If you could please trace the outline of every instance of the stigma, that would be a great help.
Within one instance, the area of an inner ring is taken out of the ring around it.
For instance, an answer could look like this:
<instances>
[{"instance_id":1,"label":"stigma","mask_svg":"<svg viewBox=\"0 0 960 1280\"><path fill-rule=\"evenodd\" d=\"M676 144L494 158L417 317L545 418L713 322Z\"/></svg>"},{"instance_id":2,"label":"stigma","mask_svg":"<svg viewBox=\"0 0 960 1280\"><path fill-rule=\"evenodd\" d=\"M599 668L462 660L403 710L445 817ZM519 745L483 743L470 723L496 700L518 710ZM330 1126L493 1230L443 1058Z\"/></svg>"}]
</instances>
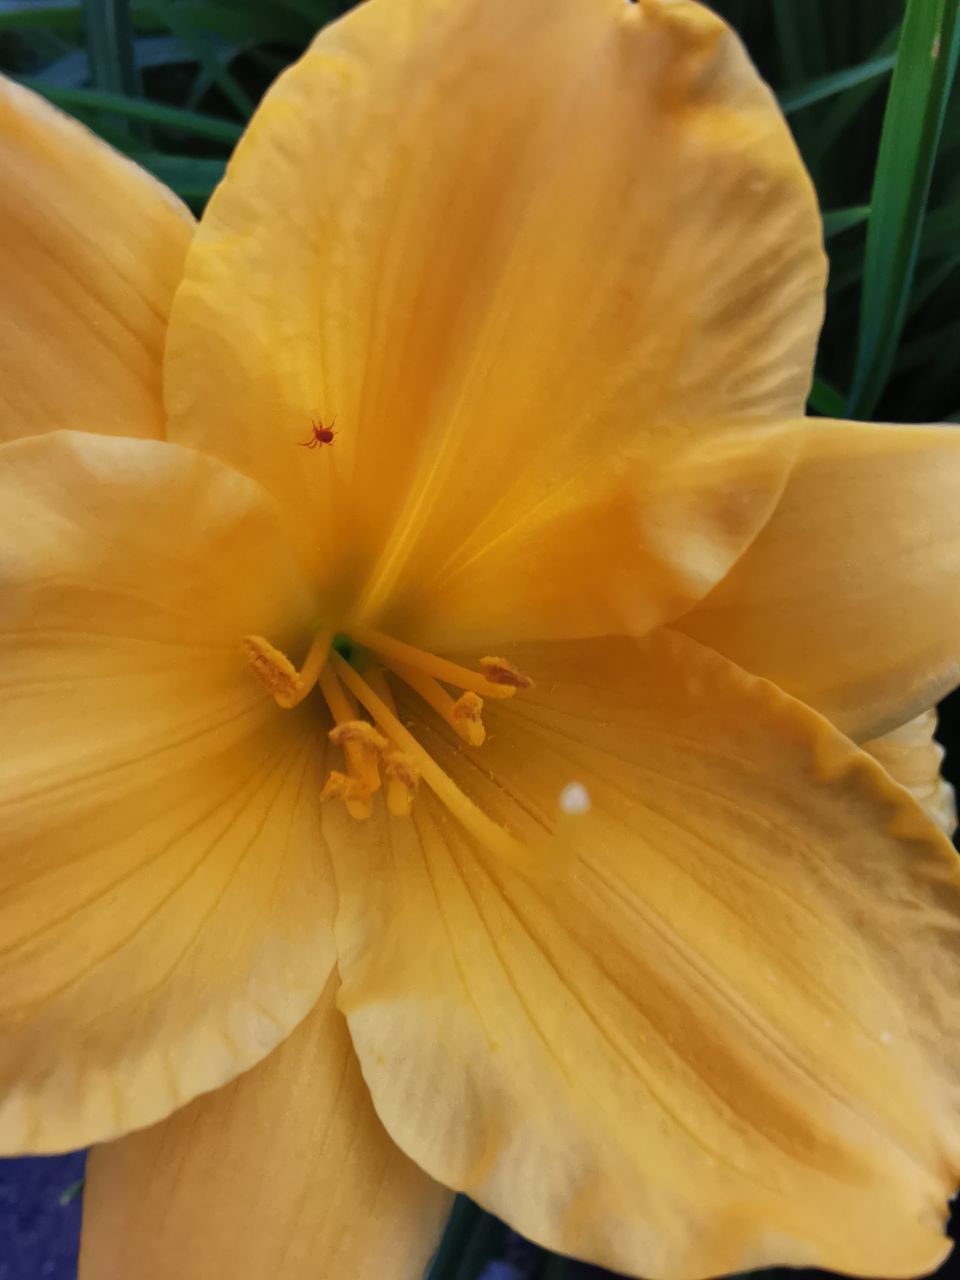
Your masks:
<instances>
[{"instance_id":1,"label":"stigma","mask_svg":"<svg viewBox=\"0 0 960 1280\"><path fill-rule=\"evenodd\" d=\"M388 812L397 817L410 816L421 783L427 785L465 824L496 844L513 843L508 834L495 826L445 772L399 717L393 690L402 683L450 727L468 747L479 748L487 737L482 718L484 699L505 699L534 686L532 681L504 657L481 657L475 670L417 648L365 626L353 625L346 634L317 629L300 668L262 636L247 636L241 646L251 671L267 688L280 708L293 710L317 689L333 722L327 737L342 755L342 768L331 768L320 793L321 802L341 801L352 818L363 820L372 815L375 794L382 792Z\"/></svg>"}]
</instances>

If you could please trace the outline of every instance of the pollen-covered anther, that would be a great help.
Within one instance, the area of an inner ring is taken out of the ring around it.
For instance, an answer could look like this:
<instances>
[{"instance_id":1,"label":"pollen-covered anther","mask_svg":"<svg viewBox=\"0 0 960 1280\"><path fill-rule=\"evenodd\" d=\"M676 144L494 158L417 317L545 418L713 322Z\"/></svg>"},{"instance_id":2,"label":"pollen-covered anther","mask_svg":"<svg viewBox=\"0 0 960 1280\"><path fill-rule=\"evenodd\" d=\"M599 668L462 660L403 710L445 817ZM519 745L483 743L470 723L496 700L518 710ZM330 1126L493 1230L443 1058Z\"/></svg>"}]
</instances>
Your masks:
<instances>
[{"instance_id":1,"label":"pollen-covered anther","mask_svg":"<svg viewBox=\"0 0 960 1280\"><path fill-rule=\"evenodd\" d=\"M386 792L387 806L390 813L400 817L409 816L419 783L419 773L410 757L404 752L395 750L387 753L383 760L383 771L387 781Z\"/></svg>"},{"instance_id":2,"label":"pollen-covered anther","mask_svg":"<svg viewBox=\"0 0 960 1280\"><path fill-rule=\"evenodd\" d=\"M369 817L372 811L371 790L368 783L356 777L334 770L328 775L320 796L321 804L334 799L342 799L352 817L361 820Z\"/></svg>"},{"instance_id":3,"label":"pollen-covered anther","mask_svg":"<svg viewBox=\"0 0 960 1280\"><path fill-rule=\"evenodd\" d=\"M480 660L480 667L483 677L491 684L522 690L534 688L534 682L509 661L500 657L485 657Z\"/></svg>"},{"instance_id":4,"label":"pollen-covered anther","mask_svg":"<svg viewBox=\"0 0 960 1280\"><path fill-rule=\"evenodd\" d=\"M242 652L255 675L268 689L280 705L295 701L300 690L299 673L287 656L260 636L246 636L241 643Z\"/></svg>"},{"instance_id":5,"label":"pollen-covered anther","mask_svg":"<svg viewBox=\"0 0 960 1280\"><path fill-rule=\"evenodd\" d=\"M485 742L486 733L481 717L483 706L482 698L474 692L469 691L464 693L454 702L451 712L451 720L459 736L472 746L480 746Z\"/></svg>"},{"instance_id":6,"label":"pollen-covered anther","mask_svg":"<svg viewBox=\"0 0 960 1280\"><path fill-rule=\"evenodd\" d=\"M389 741L370 722L363 720L341 722L329 731L329 739L334 745L343 746L348 743L355 743L380 755L389 748Z\"/></svg>"}]
</instances>

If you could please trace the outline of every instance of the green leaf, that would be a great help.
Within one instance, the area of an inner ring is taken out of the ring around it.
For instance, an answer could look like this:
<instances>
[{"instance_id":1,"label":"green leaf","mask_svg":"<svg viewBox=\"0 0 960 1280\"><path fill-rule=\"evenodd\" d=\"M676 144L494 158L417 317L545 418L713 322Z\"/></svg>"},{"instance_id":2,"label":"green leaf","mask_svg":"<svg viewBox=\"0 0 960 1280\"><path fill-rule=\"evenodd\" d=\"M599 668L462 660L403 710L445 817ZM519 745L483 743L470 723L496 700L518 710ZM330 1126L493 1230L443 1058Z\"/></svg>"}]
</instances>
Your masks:
<instances>
[{"instance_id":1,"label":"green leaf","mask_svg":"<svg viewBox=\"0 0 960 1280\"><path fill-rule=\"evenodd\" d=\"M455 1198L453 1207L437 1251L427 1271L426 1280L443 1280L452 1274L452 1268L456 1263L466 1244L483 1215L483 1211L465 1196L460 1195Z\"/></svg>"},{"instance_id":2,"label":"green leaf","mask_svg":"<svg viewBox=\"0 0 960 1280\"><path fill-rule=\"evenodd\" d=\"M139 97L143 91L133 51L133 34L128 0L84 0L83 5L86 40L94 87L109 92Z\"/></svg>"},{"instance_id":3,"label":"green leaf","mask_svg":"<svg viewBox=\"0 0 960 1280\"><path fill-rule=\"evenodd\" d=\"M58 1197L58 1204L62 1207L66 1207L81 1194L85 1184L85 1176L70 1184L62 1191Z\"/></svg>"},{"instance_id":4,"label":"green leaf","mask_svg":"<svg viewBox=\"0 0 960 1280\"><path fill-rule=\"evenodd\" d=\"M874 95L885 82L886 76L868 78L838 95L831 101L828 109L817 122L809 138L809 159L816 168L822 158L844 133ZM871 49L868 63L887 57L895 57L902 24L898 21L881 41ZM844 169L849 165L849 155L843 157ZM857 147L857 152L862 155L862 141ZM845 139L848 147L850 139Z\"/></svg>"},{"instance_id":5,"label":"green leaf","mask_svg":"<svg viewBox=\"0 0 960 1280\"><path fill-rule=\"evenodd\" d=\"M896 54L887 54L846 69L819 77L799 87L785 91L780 97L780 105L785 114L789 114L842 93L849 89L880 79L892 70L896 61Z\"/></svg>"},{"instance_id":6,"label":"green leaf","mask_svg":"<svg viewBox=\"0 0 960 1280\"><path fill-rule=\"evenodd\" d=\"M61 3L57 0L0 0L0 30L15 28L51 28L73 36L79 33L82 28L83 18L79 0L69 3Z\"/></svg>"},{"instance_id":7,"label":"green leaf","mask_svg":"<svg viewBox=\"0 0 960 1280\"><path fill-rule=\"evenodd\" d=\"M146 6L154 15L195 57L212 83L216 84L241 117L246 120L252 115L255 105L253 101L230 71L222 57L220 49L212 44L208 34L197 30L185 17L186 10L168 0L146 0Z\"/></svg>"},{"instance_id":8,"label":"green leaf","mask_svg":"<svg viewBox=\"0 0 960 1280\"><path fill-rule=\"evenodd\" d=\"M826 43L823 32L819 6L809 0L771 0L772 15L782 63L787 83L799 84L821 65Z\"/></svg>"},{"instance_id":9,"label":"green leaf","mask_svg":"<svg viewBox=\"0 0 960 1280\"><path fill-rule=\"evenodd\" d=\"M135 97L142 97L142 83L133 48L133 34L129 4L129 0L83 0L86 47L94 89ZM126 118L114 121L117 128L142 141L149 141L149 130L145 122Z\"/></svg>"},{"instance_id":10,"label":"green leaf","mask_svg":"<svg viewBox=\"0 0 960 1280\"><path fill-rule=\"evenodd\" d=\"M504 1242L505 1228L498 1219L482 1210L464 1196L458 1196L436 1255L427 1271L426 1280L475 1280L487 1262L497 1255Z\"/></svg>"},{"instance_id":11,"label":"green leaf","mask_svg":"<svg viewBox=\"0 0 960 1280\"><path fill-rule=\"evenodd\" d=\"M871 199L861 304L859 341L847 411L852 416L870 416L877 405L891 372L905 318L942 124L960 52L960 21L957 0L907 0L906 13L885 115Z\"/></svg>"},{"instance_id":12,"label":"green leaf","mask_svg":"<svg viewBox=\"0 0 960 1280\"><path fill-rule=\"evenodd\" d=\"M828 238L865 223L869 216L870 210L869 206L853 206L853 207L823 212L824 237Z\"/></svg>"},{"instance_id":13,"label":"green leaf","mask_svg":"<svg viewBox=\"0 0 960 1280\"><path fill-rule=\"evenodd\" d=\"M843 395L819 376L815 376L809 398L809 407L818 414L827 417L843 417L845 409L845 403Z\"/></svg>"},{"instance_id":14,"label":"green leaf","mask_svg":"<svg viewBox=\"0 0 960 1280\"><path fill-rule=\"evenodd\" d=\"M27 86L39 92L61 107L74 113L89 113L104 112L144 120L152 124L193 134L229 144L235 143L242 134L242 126L210 116L140 99L92 90L62 88L45 84L41 78L29 77L22 80Z\"/></svg>"},{"instance_id":15,"label":"green leaf","mask_svg":"<svg viewBox=\"0 0 960 1280\"><path fill-rule=\"evenodd\" d=\"M181 6L183 22L205 37L220 35L226 39L239 41L248 40L289 43L300 47L314 32L299 16L272 4L259 0L256 7L246 8L208 0L202 3L196 0L188 4Z\"/></svg>"},{"instance_id":16,"label":"green leaf","mask_svg":"<svg viewBox=\"0 0 960 1280\"><path fill-rule=\"evenodd\" d=\"M176 155L151 150L147 151L129 150L130 157L147 169L179 195L182 199L197 203L205 202L222 179L226 168L226 160Z\"/></svg>"}]
</instances>

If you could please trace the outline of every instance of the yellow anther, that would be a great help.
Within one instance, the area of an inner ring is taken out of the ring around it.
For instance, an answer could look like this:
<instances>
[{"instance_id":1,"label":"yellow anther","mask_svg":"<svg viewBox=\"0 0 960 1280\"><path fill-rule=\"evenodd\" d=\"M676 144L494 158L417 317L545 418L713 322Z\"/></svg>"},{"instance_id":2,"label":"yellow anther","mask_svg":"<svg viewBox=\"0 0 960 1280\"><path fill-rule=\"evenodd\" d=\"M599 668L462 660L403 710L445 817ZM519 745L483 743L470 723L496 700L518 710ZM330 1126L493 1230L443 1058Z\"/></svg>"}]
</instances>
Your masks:
<instances>
[{"instance_id":1,"label":"yellow anther","mask_svg":"<svg viewBox=\"0 0 960 1280\"><path fill-rule=\"evenodd\" d=\"M290 709L299 704L312 690L326 662L332 633L324 631L315 633L301 671L297 670L287 656L261 636L246 636L242 643L242 650L252 670L273 695L278 705L285 709Z\"/></svg>"},{"instance_id":2,"label":"yellow anther","mask_svg":"<svg viewBox=\"0 0 960 1280\"><path fill-rule=\"evenodd\" d=\"M419 782L419 774L411 758L403 751L391 751L384 757L383 768L387 781L386 794L388 810L395 816L402 817L409 816Z\"/></svg>"},{"instance_id":3,"label":"yellow anther","mask_svg":"<svg viewBox=\"0 0 960 1280\"><path fill-rule=\"evenodd\" d=\"M438 681L418 670L398 663L394 668L397 674L456 730L459 736L473 746L480 746L486 738L480 715L483 703L479 695L471 691L466 692L456 701L441 686Z\"/></svg>"},{"instance_id":4,"label":"yellow anther","mask_svg":"<svg viewBox=\"0 0 960 1280\"><path fill-rule=\"evenodd\" d=\"M494 685L507 687L511 689L529 689L534 687L534 682L514 665L504 658L496 657L485 657L480 660L480 666L483 677Z\"/></svg>"},{"instance_id":5,"label":"yellow anther","mask_svg":"<svg viewBox=\"0 0 960 1280\"><path fill-rule=\"evenodd\" d=\"M479 747L485 742L486 733L481 717L483 705L482 699L475 692L467 691L451 707L451 721L460 736L472 746Z\"/></svg>"},{"instance_id":6,"label":"yellow anther","mask_svg":"<svg viewBox=\"0 0 960 1280\"><path fill-rule=\"evenodd\" d=\"M261 636L246 636L242 642L242 650L247 661L255 675L268 689L279 704L292 703L298 691L299 673L288 658Z\"/></svg>"},{"instance_id":7,"label":"yellow anther","mask_svg":"<svg viewBox=\"0 0 960 1280\"><path fill-rule=\"evenodd\" d=\"M369 818L372 812L372 805L369 791L365 787L357 778L338 771L332 771L327 778L320 797L321 804L333 799L343 799L348 812L353 819L362 820Z\"/></svg>"},{"instance_id":8,"label":"yellow anther","mask_svg":"<svg viewBox=\"0 0 960 1280\"><path fill-rule=\"evenodd\" d=\"M371 725L361 719L356 701L343 686L330 666L325 666L319 676L320 687L336 724L329 736L342 747L348 768L350 781L356 784L345 798L348 810L353 817L368 817L371 810L369 797L381 787L378 763L381 752L388 745L386 739ZM364 811L356 811L352 805ZM374 734L375 742L369 737Z\"/></svg>"},{"instance_id":9,"label":"yellow anther","mask_svg":"<svg viewBox=\"0 0 960 1280\"><path fill-rule=\"evenodd\" d=\"M364 720L353 720L337 724L329 733L329 740L336 745L342 746L347 743L355 743L377 754L381 754L389 748L389 740L378 732L372 724Z\"/></svg>"}]
</instances>

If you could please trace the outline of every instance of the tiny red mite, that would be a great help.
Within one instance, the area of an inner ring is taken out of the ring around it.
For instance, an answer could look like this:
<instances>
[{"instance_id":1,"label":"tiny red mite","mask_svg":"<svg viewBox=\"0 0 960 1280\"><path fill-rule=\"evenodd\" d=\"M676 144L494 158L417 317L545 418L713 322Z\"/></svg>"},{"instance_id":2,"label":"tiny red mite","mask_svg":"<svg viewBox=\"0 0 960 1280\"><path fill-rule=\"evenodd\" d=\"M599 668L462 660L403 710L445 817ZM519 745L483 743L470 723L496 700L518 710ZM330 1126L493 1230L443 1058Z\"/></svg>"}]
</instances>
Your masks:
<instances>
[{"instance_id":1,"label":"tiny red mite","mask_svg":"<svg viewBox=\"0 0 960 1280\"><path fill-rule=\"evenodd\" d=\"M335 416L329 427L324 425L321 418L311 424L312 438L305 442L299 442L301 447L312 448L333 443L336 435L333 429L336 420Z\"/></svg>"}]
</instances>

